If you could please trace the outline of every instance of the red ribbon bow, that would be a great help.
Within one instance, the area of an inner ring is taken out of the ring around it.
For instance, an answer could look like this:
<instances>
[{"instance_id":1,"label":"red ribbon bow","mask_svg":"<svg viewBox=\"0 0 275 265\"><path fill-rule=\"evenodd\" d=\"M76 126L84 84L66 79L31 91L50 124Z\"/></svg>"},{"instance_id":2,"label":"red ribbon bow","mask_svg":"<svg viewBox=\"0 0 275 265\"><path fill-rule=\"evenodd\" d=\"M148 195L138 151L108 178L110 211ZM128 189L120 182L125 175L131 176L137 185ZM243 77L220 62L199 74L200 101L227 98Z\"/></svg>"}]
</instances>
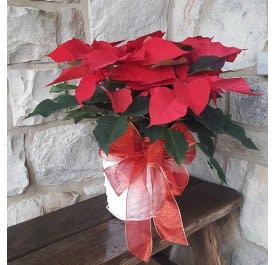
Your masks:
<instances>
[{"instance_id":1,"label":"red ribbon bow","mask_svg":"<svg viewBox=\"0 0 275 265\"><path fill-rule=\"evenodd\" d=\"M181 194L188 183L189 177L187 170L184 166L179 166L165 150L163 140L158 140L152 144L147 137L142 138L133 124L129 123L127 131L118 139L110 145L109 155L107 157L101 150L100 155L109 161L116 161L116 164L105 169L105 173L109 181L117 195L121 195L124 191L128 189L127 196L126 222L125 229L127 245L130 252L145 262L149 261L152 251L151 219L152 218L157 232L161 238L171 242L184 245L188 245L183 226L180 212L174 196ZM194 158L196 154L195 147L195 140L186 126L182 123L177 122L171 129L182 133L189 146L185 158L185 163L190 163Z\"/></svg>"}]
</instances>

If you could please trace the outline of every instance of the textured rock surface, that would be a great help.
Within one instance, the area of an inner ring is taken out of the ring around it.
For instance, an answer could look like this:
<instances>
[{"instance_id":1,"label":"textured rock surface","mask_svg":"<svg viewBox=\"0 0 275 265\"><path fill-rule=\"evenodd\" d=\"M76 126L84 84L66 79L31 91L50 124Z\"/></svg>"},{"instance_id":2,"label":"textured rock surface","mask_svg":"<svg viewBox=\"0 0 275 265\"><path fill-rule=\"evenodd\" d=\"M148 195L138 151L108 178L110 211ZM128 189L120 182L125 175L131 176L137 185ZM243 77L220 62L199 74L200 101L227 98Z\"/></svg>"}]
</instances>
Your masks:
<instances>
[{"instance_id":1,"label":"textured rock surface","mask_svg":"<svg viewBox=\"0 0 275 265\"><path fill-rule=\"evenodd\" d=\"M80 195L74 192L53 192L40 197L39 200L41 205L43 205L43 208L44 214L60 209L73 204L76 203Z\"/></svg>"},{"instance_id":2,"label":"textured rock surface","mask_svg":"<svg viewBox=\"0 0 275 265\"><path fill-rule=\"evenodd\" d=\"M34 60L41 60L45 55L56 47L56 20L57 14L54 12L46 12L38 9L26 7L22 7L8 6L8 20L7 24L8 34L7 38L8 40L8 52L7 50L8 63L15 63L26 62Z\"/></svg>"},{"instance_id":3,"label":"textured rock surface","mask_svg":"<svg viewBox=\"0 0 275 265\"><path fill-rule=\"evenodd\" d=\"M263 130L264 131L258 131L251 129L245 129L246 135L253 140L253 141L259 150L254 150L248 149L244 146L238 141L226 135L220 135L218 136L217 145L217 150L220 151L226 151L227 153L231 153L232 156L236 157L251 161L260 161L264 163L267 163L268 155L268 136L267 131Z\"/></svg>"},{"instance_id":4,"label":"textured rock surface","mask_svg":"<svg viewBox=\"0 0 275 265\"><path fill-rule=\"evenodd\" d=\"M85 124L69 125L52 128L46 130L38 133L34 136L30 152L36 182L40 185L56 185L68 182L73 180L78 181L89 177L91 178L102 177L102 167L97 153L98 151L98 147L92 133L93 125L87 123Z\"/></svg>"},{"instance_id":5,"label":"textured rock surface","mask_svg":"<svg viewBox=\"0 0 275 265\"><path fill-rule=\"evenodd\" d=\"M243 244L235 249L232 255L231 265L267 265L267 259L268 259L266 250L255 245L247 242L244 242Z\"/></svg>"},{"instance_id":6,"label":"textured rock surface","mask_svg":"<svg viewBox=\"0 0 275 265\"><path fill-rule=\"evenodd\" d=\"M268 75L268 53L266 52L261 52L263 53L259 53L257 57L257 74L260 75Z\"/></svg>"},{"instance_id":7,"label":"textured rock surface","mask_svg":"<svg viewBox=\"0 0 275 265\"><path fill-rule=\"evenodd\" d=\"M10 104L13 120L13 126L31 125L43 123L47 121L55 120L59 116L53 115L46 118L39 115L23 120L29 113L33 111L37 104L44 99L50 98L54 98L56 94L48 92L49 88L45 86L49 83L54 80L58 73L58 70L38 71L40 70L16 70L9 70L8 73L9 103Z\"/></svg>"},{"instance_id":8,"label":"textured rock surface","mask_svg":"<svg viewBox=\"0 0 275 265\"><path fill-rule=\"evenodd\" d=\"M81 1L79 0L43 0L47 2L51 2L66 3L78 3ZM42 1L40 0L30 0L33 1Z\"/></svg>"},{"instance_id":9,"label":"textured rock surface","mask_svg":"<svg viewBox=\"0 0 275 265\"><path fill-rule=\"evenodd\" d=\"M101 194L105 193L104 181L104 177L103 177L100 179L96 180L91 183L90 183L84 187L84 191L85 195L89 196L90 197L94 197Z\"/></svg>"},{"instance_id":10,"label":"textured rock surface","mask_svg":"<svg viewBox=\"0 0 275 265\"><path fill-rule=\"evenodd\" d=\"M267 126L268 122L268 94L267 79L263 77L248 77L247 80L253 90L261 94L260 96L253 96L243 95L235 93L231 93L230 98L230 111L232 114L232 119L239 122L247 124L251 124L261 126Z\"/></svg>"},{"instance_id":11,"label":"textured rock surface","mask_svg":"<svg viewBox=\"0 0 275 265\"><path fill-rule=\"evenodd\" d=\"M171 8L169 16L170 16L169 33L169 38L176 41L180 41L187 37L191 36L196 35L195 29L198 24L200 16L200 12L202 9L205 0L198 0L194 1L186 0L175 0L171 2Z\"/></svg>"},{"instance_id":12,"label":"textured rock surface","mask_svg":"<svg viewBox=\"0 0 275 265\"><path fill-rule=\"evenodd\" d=\"M188 170L190 176L192 176L214 183L221 183L221 182L217 174L216 175L216 170L212 170L208 164L206 157L197 147L197 155L193 162L190 165L186 166ZM216 154L215 153L215 157L219 163L222 168L224 163L224 162L222 158Z\"/></svg>"},{"instance_id":13,"label":"textured rock surface","mask_svg":"<svg viewBox=\"0 0 275 265\"><path fill-rule=\"evenodd\" d=\"M43 215L43 207L38 203L36 198L28 198L30 199L25 199L9 205L7 211L7 222L8 226L11 226L39 216Z\"/></svg>"},{"instance_id":14,"label":"textured rock surface","mask_svg":"<svg viewBox=\"0 0 275 265\"><path fill-rule=\"evenodd\" d=\"M82 12L74 8L69 8L62 10L59 14L59 27L60 31L59 42L62 43L70 39L74 38L78 38L84 40L85 40L84 22L82 14Z\"/></svg>"},{"instance_id":15,"label":"textured rock surface","mask_svg":"<svg viewBox=\"0 0 275 265\"><path fill-rule=\"evenodd\" d=\"M160 0L156 1L152 0L131 0L131 4L125 0L90 0L91 9L90 18L91 38L101 40L114 41L133 38L158 30L167 31L167 13L169 0Z\"/></svg>"},{"instance_id":16,"label":"textured rock surface","mask_svg":"<svg viewBox=\"0 0 275 265\"><path fill-rule=\"evenodd\" d=\"M10 204L8 207L8 227L28 220L59 209L74 204L78 200L79 194L72 192L63 192L57 191L46 194L42 194Z\"/></svg>"},{"instance_id":17,"label":"textured rock surface","mask_svg":"<svg viewBox=\"0 0 275 265\"><path fill-rule=\"evenodd\" d=\"M231 158L233 159L228 159L227 163L226 172L226 177L228 186L240 192L242 191L244 184L247 171L248 162L244 160L235 159Z\"/></svg>"},{"instance_id":18,"label":"textured rock surface","mask_svg":"<svg viewBox=\"0 0 275 265\"><path fill-rule=\"evenodd\" d=\"M256 243L256 244L267 248L267 203L268 195L267 182L268 184L267 176L268 172L266 167L256 164L255 167L250 170L247 177L247 181L243 192L244 200L242 209L241 214L241 226L243 235L249 240Z\"/></svg>"},{"instance_id":19,"label":"textured rock surface","mask_svg":"<svg viewBox=\"0 0 275 265\"><path fill-rule=\"evenodd\" d=\"M242 53L232 66L228 65L228 69L238 69L250 66L255 65L256 61L257 53L262 51L267 40L267 1L259 1L255 0L245 1L231 0L233 1L223 0L216 0L211 1L211 5L205 5L203 8L203 13L200 14L202 20L198 23L199 29L199 34L205 36L214 37L214 40L219 41L228 46L233 46L247 49L247 51L243 51Z\"/></svg>"},{"instance_id":20,"label":"textured rock surface","mask_svg":"<svg viewBox=\"0 0 275 265\"><path fill-rule=\"evenodd\" d=\"M7 188L8 196L12 196L23 193L25 191L29 184L28 171L25 165L25 161L24 138L24 134L16 134L14 135L8 135L7 154L7 174Z\"/></svg>"}]
</instances>

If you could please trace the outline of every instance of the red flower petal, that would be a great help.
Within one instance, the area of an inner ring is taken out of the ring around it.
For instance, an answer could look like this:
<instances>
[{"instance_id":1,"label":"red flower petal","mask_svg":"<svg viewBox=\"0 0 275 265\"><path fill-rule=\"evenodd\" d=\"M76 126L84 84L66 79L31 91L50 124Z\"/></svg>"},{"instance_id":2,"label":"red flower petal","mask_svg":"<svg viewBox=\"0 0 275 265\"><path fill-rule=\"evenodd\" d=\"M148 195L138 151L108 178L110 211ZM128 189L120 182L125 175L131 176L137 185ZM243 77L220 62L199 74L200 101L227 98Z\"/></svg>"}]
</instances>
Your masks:
<instances>
[{"instance_id":1,"label":"red flower petal","mask_svg":"<svg viewBox=\"0 0 275 265\"><path fill-rule=\"evenodd\" d=\"M73 39L66 42L62 44L49 54L47 55L51 58L56 62L74 61L75 60L82 59L84 55L90 52L91 48L89 45L78 39L74 38Z\"/></svg>"},{"instance_id":2,"label":"red flower petal","mask_svg":"<svg viewBox=\"0 0 275 265\"><path fill-rule=\"evenodd\" d=\"M123 88L117 91L111 91L107 89L103 88L102 88L111 100L112 106L115 112L120 113L125 112L129 106L132 102L132 99L131 90L127 88Z\"/></svg>"},{"instance_id":3,"label":"red flower petal","mask_svg":"<svg viewBox=\"0 0 275 265\"><path fill-rule=\"evenodd\" d=\"M161 38L163 37L165 33L160 31L156 31L156 32L151 33L147 35L137 38L138 39L128 41L124 46L123 44L120 48L124 51L127 52L132 52L136 50L138 48L140 48L146 38L152 38L156 37L157 38Z\"/></svg>"},{"instance_id":4,"label":"red flower petal","mask_svg":"<svg viewBox=\"0 0 275 265\"><path fill-rule=\"evenodd\" d=\"M131 56L129 56L128 60L131 61L137 61L142 64L149 65L160 63L160 62L170 60L183 55L189 53L189 52L184 51L176 46L173 42L166 40L158 38L151 38L143 43L142 47L136 52Z\"/></svg>"},{"instance_id":5,"label":"red flower petal","mask_svg":"<svg viewBox=\"0 0 275 265\"><path fill-rule=\"evenodd\" d=\"M155 125L165 124L173 121L185 115L187 111L187 107L184 103L179 101L176 95L174 90L166 87L155 87L150 90L151 96L149 106L150 122L150 126Z\"/></svg>"},{"instance_id":6,"label":"red flower petal","mask_svg":"<svg viewBox=\"0 0 275 265\"><path fill-rule=\"evenodd\" d=\"M87 74L88 72L88 67L85 65L82 65L74 67L65 69L64 69L58 77L52 82L47 85L47 86L58 83L71 80L73 79L80 78Z\"/></svg>"},{"instance_id":7,"label":"red flower petal","mask_svg":"<svg viewBox=\"0 0 275 265\"><path fill-rule=\"evenodd\" d=\"M179 80L178 81L174 83L174 88L178 99L182 102L183 102L193 110L196 115L198 115L204 110L208 103L210 94L210 85L208 81L204 79L200 78L198 78L186 83L185 83Z\"/></svg>"},{"instance_id":8,"label":"red flower petal","mask_svg":"<svg viewBox=\"0 0 275 265\"><path fill-rule=\"evenodd\" d=\"M179 65L181 66L176 66L175 69L176 69L176 73L180 79L184 81L185 80L186 80L188 73L188 66L186 65Z\"/></svg>"},{"instance_id":9,"label":"red flower petal","mask_svg":"<svg viewBox=\"0 0 275 265\"><path fill-rule=\"evenodd\" d=\"M97 70L106 66L109 65L113 64L119 60L125 59L127 55L120 49L117 47L112 46L110 43L103 41L94 41L92 45L92 50L85 56L84 60L89 66L92 70Z\"/></svg>"},{"instance_id":10,"label":"red flower petal","mask_svg":"<svg viewBox=\"0 0 275 265\"><path fill-rule=\"evenodd\" d=\"M233 47L227 47L223 45L219 42L213 42L210 38L198 36L196 37L189 37L187 38L182 42L183 44L192 46L195 50L191 51L190 55L192 62L195 62L199 57L204 56L216 56L220 57L225 58L225 60L229 62L233 62L236 59L237 55L243 50Z\"/></svg>"},{"instance_id":11,"label":"red flower petal","mask_svg":"<svg viewBox=\"0 0 275 265\"><path fill-rule=\"evenodd\" d=\"M220 89L234 92L251 95L260 95L260 94L253 92L247 82L246 82L244 78L231 78L227 79L222 79L217 81L212 84L212 88L215 90L216 89Z\"/></svg>"},{"instance_id":12,"label":"red flower petal","mask_svg":"<svg viewBox=\"0 0 275 265\"><path fill-rule=\"evenodd\" d=\"M126 82L129 81L133 83L135 83L141 86L143 86L160 82L167 80L175 80L175 75L173 67L169 67L151 68L147 66L144 66L136 64L122 64L112 70L111 78L114 80L122 81Z\"/></svg>"},{"instance_id":13,"label":"red flower petal","mask_svg":"<svg viewBox=\"0 0 275 265\"><path fill-rule=\"evenodd\" d=\"M94 72L82 78L75 92L75 96L78 102L81 104L86 100L90 99L93 95L96 89L96 87L97 83L103 79L103 77L100 73L96 72Z\"/></svg>"},{"instance_id":14,"label":"red flower petal","mask_svg":"<svg viewBox=\"0 0 275 265\"><path fill-rule=\"evenodd\" d=\"M127 81L126 82L129 88L131 88L133 90L147 90L151 88L152 86L152 85L157 87L160 86L164 86L169 85L175 82L175 79L168 79L166 80L165 80L157 82L145 84L144 83L143 81L139 82L135 82Z\"/></svg>"}]
</instances>

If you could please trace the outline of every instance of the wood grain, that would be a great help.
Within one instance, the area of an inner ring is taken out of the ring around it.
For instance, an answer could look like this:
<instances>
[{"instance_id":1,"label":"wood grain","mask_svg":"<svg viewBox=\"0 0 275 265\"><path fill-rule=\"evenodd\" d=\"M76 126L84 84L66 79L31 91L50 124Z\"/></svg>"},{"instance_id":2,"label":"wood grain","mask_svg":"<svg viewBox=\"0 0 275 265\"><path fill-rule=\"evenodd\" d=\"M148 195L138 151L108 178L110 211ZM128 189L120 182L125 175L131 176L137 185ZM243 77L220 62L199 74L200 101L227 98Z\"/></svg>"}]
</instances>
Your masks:
<instances>
[{"instance_id":1,"label":"wood grain","mask_svg":"<svg viewBox=\"0 0 275 265\"><path fill-rule=\"evenodd\" d=\"M8 263L10 265L84 265L115 265L117 264L132 265L140 263L138 259L132 256L127 250L124 237L124 223L116 219L112 218L106 213L102 213L101 207L105 207L106 201L106 197L100 197L96 203L104 206L98 207L98 213L91 214L94 221L84 222L77 233L73 233L69 236L45 247L16 259ZM177 198L181 212L187 236L208 225L221 218L240 206L241 202L241 198L239 193L229 188L210 183L198 181L195 185L191 185L181 196ZM153 253L157 253L171 245L171 243L159 239L154 231L154 244ZM44 231L41 231L44 240L48 233L47 228L44 227ZM71 221L67 214L67 223ZM81 219L82 216L75 217L77 223L77 217ZM93 222L99 224L97 225L92 225ZM49 224L55 224L49 220ZM53 229L57 233L57 228ZM97 214L96 218L93 214Z\"/></svg>"},{"instance_id":2,"label":"wood grain","mask_svg":"<svg viewBox=\"0 0 275 265\"><path fill-rule=\"evenodd\" d=\"M19 224L8 228L7 237L8 247L7 245L8 255L8 261L10 261L58 241L90 227L92 227L112 218L112 216L106 209L107 204L105 195L102 195L95 198L64 208L61 210Z\"/></svg>"},{"instance_id":3,"label":"wood grain","mask_svg":"<svg viewBox=\"0 0 275 265\"><path fill-rule=\"evenodd\" d=\"M221 245L218 239L216 226L216 222L210 224L204 228L191 235L189 241L194 253L194 259L196 263L196 265L225 265L222 253Z\"/></svg>"}]
</instances>

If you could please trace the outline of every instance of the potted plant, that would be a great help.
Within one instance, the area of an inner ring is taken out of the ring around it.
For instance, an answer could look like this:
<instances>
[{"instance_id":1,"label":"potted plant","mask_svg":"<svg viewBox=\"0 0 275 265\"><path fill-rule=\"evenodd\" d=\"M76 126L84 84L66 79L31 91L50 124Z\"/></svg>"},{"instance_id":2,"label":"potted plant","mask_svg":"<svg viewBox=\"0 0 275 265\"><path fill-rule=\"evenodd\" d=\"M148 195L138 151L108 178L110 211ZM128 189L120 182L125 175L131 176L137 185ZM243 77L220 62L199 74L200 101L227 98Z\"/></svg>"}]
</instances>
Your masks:
<instances>
[{"instance_id":1,"label":"potted plant","mask_svg":"<svg viewBox=\"0 0 275 265\"><path fill-rule=\"evenodd\" d=\"M226 182L224 173L218 162L214 157L214 139L219 134L227 134L241 142L247 148L256 149L255 145L246 135L242 127L232 121L230 115L226 115L216 105L216 99L222 96L224 92L234 92L257 96L243 78L221 78L222 68L226 62L233 62L242 50L234 47L227 47L206 37L189 37L179 43L163 39L164 33L158 31L134 40L111 43L94 40L90 46L78 39L72 39L62 44L52 52L48 56L58 63L64 63L62 72L51 84L50 92L59 94L53 100L47 99L39 103L32 113L27 116L40 115L46 117L55 112L66 111L65 120L73 119L76 124L84 119L97 119L97 125L93 131L100 149L99 154L103 159L108 208L115 216L125 221L128 250L144 261L148 261L151 254L152 245L151 232L151 218L161 238L180 244L187 244L180 214L174 197L182 193L188 182L189 176L184 164L191 163L196 155L196 147L200 148L206 156L209 164L217 173L222 182ZM78 85L67 84L68 80L79 79Z\"/></svg>"}]
</instances>

